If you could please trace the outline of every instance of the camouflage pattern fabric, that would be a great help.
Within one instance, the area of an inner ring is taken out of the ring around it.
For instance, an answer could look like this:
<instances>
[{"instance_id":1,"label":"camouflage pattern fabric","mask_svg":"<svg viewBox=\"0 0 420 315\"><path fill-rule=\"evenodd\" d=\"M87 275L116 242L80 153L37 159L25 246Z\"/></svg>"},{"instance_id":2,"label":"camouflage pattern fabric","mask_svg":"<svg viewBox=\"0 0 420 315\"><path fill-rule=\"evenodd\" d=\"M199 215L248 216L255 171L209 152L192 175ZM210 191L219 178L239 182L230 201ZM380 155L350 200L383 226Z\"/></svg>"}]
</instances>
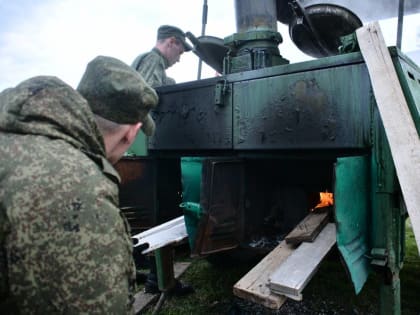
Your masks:
<instances>
[{"instance_id":1,"label":"camouflage pattern fabric","mask_svg":"<svg viewBox=\"0 0 420 315\"><path fill-rule=\"evenodd\" d=\"M176 83L174 79L167 77L166 70L168 67L168 62L158 49L154 48L151 51L140 55L135 59L131 65L131 67L135 69L152 88L155 88L164 85L171 85ZM127 150L126 154L130 156L147 156L147 137L143 132L139 132L132 146Z\"/></svg>"},{"instance_id":2,"label":"camouflage pattern fabric","mask_svg":"<svg viewBox=\"0 0 420 315\"><path fill-rule=\"evenodd\" d=\"M118 59L106 56L98 56L88 63L86 70L76 90L88 101L93 112L104 118L120 124L133 124L140 121L144 123L142 127L144 132L148 135L152 135L155 127L153 120L148 112L158 104L158 97L154 89L149 86L138 72Z\"/></svg>"},{"instance_id":3,"label":"camouflage pattern fabric","mask_svg":"<svg viewBox=\"0 0 420 315\"><path fill-rule=\"evenodd\" d=\"M59 79L52 77L36 77L23 82L15 88L4 90L0 95L0 190L0 314L112 314L133 314L133 293L135 277L135 269L132 257L132 244L129 234L129 228L118 207L118 186L119 178L115 170L106 160L104 143L87 102L74 90Z\"/></svg>"},{"instance_id":4,"label":"camouflage pattern fabric","mask_svg":"<svg viewBox=\"0 0 420 315\"><path fill-rule=\"evenodd\" d=\"M154 48L149 52L144 54L139 55L134 61L131 66L138 71L147 83L153 88L159 87L159 86L175 84L175 80L171 78L166 76L166 70L168 67L168 62L166 58L162 55L158 49Z\"/></svg>"}]
</instances>

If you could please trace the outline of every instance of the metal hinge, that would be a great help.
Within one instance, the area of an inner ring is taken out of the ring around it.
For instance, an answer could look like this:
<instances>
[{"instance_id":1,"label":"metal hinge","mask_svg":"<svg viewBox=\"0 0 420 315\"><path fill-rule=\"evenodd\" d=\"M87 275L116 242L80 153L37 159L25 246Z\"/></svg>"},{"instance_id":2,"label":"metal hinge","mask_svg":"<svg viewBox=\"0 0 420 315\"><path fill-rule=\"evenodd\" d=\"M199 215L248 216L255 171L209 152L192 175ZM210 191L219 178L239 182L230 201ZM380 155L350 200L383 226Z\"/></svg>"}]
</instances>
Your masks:
<instances>
[{"instance_id":1,"label":"metal hinge","mask_svg":"<svg viewBox=\"0 0 420 315\"><path fill-rule=\"evenodd\" d=\"M373 248L371 251L371 264L374 265L384 267L387 265L388 259L388 254L386 249L382 248Z\"/></svg>"},{"instance_id":2,"label":"metal hinge","mask_svg":"<svg viewBox=\"0 0 420 315\"><path fill-rule=\"evenodd\" d=\"M215 87L215 105L222 106L224 106L224 97L228 92L229 89L227 80L223 80L218 82Z\"/></svg>"}]
</instances>

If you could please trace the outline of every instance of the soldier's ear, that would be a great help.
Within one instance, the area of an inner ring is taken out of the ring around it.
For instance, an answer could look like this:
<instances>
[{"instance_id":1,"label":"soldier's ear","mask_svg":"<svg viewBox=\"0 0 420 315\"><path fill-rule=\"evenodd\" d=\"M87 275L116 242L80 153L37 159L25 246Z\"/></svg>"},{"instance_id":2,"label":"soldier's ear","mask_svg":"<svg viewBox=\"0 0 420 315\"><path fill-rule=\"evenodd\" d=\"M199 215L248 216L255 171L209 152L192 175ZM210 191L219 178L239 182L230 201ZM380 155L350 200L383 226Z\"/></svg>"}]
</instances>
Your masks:
<instances>
[{"instance_id":1,"label":"soldier's ear","mask_svg":"<svg viewBox=\"0 0 420 315\"><path fill-rule=\"evenodd\" d=\"M173 37L170 37L169 43L172 45L176 45L178 41L176 38L177 37L171 36Z\"/></svg>"},{"instance_id":2,"label":"soldier's ear","mask_svg":"<svg viewBox=\"0 0 420 315\"><path fill-rule=\"evenodd\" d=\"M126 131L124 137L124 141L131 144L134 140L136 137L138 132L142 125L141 121L140 123L139 121L138 123L130 125L128 129Z\"/></svg>"}]
</instances>

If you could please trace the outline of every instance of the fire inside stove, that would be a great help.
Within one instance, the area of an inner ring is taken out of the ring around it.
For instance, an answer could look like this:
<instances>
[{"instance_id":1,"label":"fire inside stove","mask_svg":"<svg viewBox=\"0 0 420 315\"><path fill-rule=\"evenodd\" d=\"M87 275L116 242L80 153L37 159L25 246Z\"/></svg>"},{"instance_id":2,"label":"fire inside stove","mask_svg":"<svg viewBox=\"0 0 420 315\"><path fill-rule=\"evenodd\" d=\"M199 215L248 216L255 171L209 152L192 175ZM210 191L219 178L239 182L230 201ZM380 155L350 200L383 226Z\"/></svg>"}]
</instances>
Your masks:
<instances>
[{"instance_id":1,"label":"fire inside stove","mask_svg":"<svg viewBox=\"0 0 420 315\"><path fill-rule=\"evenodd\" d=\"M328 215L333 211L333 172L335 160L280 160L275 159L255 160L249 159L241 160L219 159L205 162L202 181L201 198L201 206L203 210L203 218L200 226L206 228L199 233L197 245L197 254L211 253L219 249L228 249L243 245L262 250L270 250L282 240L307 216L313 212L325 212L328 219L332 216Z\"/></svg>"},{"instance_id":2,"label":"fire inside stove","mask_svg":"<svg viewBox=\"0 0 420 315\"><path fill-rule=\"evenodd\" d=\"M314 211L315 209L332 206L334 203L334 199L333 195L334 194L327 191L325 192L321 192L319 193L320 199L319 203L313 208L310 210Z\"/></svg>"}]
</instances>

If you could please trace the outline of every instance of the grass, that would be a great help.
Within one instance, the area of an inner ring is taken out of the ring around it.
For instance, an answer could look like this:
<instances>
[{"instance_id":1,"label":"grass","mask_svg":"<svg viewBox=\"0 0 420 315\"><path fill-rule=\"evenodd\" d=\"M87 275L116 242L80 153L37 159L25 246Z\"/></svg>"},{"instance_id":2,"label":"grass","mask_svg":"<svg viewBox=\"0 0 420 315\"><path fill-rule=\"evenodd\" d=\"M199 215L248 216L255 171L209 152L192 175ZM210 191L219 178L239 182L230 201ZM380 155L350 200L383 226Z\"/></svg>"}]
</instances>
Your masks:
<instances>
[{"instance_id":1,"label":"grass","mask_svg":"<svg viewBox=\"0 0 420 315\"><path fill-rule=\"evenodd\" d=\"M419 315L420 313L420 259L411 225L408 222L407 226L406 241L406 253L404 261L404 266L402 270L400 275L401 281L401 294L402 314L412 314Z\"/></svg>"},{"instance_id":2,"label":"grass","mask_svg":"<svg viewBox=\"0 0 420 315\"><path fill-rule=\"evenodd\" d=\"M225 314L233 302L234 297L232 293L232 287L252 266L241 265L236 267L230 267L226 269L222 269L216 268L204 259L195 259L180 280L194 286L195 293L185 297L171 297L166 300L160 314L180 314L184 315L189 314L193 315L206 314ZM151 309L145 314L152 314Z\"/></svg>"},{"instance_id":3,"label":"grass","mask_svg":"<svg viewBox=\"0 0 420 315\"><path fill-rule=\"evenodd\" d=\"M380 278L376 273L372 273L359 295L356 294L341 262L337 251L332 251L322 263L318 271L303 291L303 302L297 302L288 300L279 311L271 311L255 305L251 305L245 301L241 311L235 311L235 305L241 305L241 301L232 294L232 286L254 266L243 263L217 268L204 259L194 259L188 271L181 277L182 281L193 285L196 291L194 294L184 297L168 297L159 314L177 315L224 314L292 314L300 315L305 314L379 314L379 296ZM407 223L406 244L406 254L403 268L400 274L401 284L401 303L403 315L420 315L420 258L417 252L416 244L411 227ZM148 309L145 314L152 314L152 310Z\"/></svg>"}]
</instances>

